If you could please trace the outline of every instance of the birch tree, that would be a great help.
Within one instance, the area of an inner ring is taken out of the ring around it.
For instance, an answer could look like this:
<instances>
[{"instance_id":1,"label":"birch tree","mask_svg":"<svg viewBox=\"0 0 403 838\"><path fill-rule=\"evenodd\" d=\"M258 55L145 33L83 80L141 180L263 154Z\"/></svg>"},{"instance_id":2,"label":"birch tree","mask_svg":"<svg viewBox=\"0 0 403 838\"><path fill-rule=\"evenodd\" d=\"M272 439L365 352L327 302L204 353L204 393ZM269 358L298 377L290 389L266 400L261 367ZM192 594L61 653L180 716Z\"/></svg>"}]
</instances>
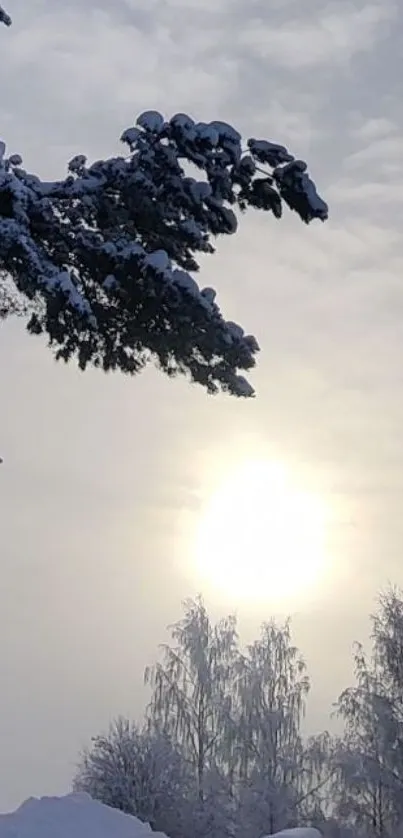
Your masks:
<instances>
[{"instance_id":1,"label":"birch tree","mask_svg":"<svg viewBox=\"0 0 403 838\"><path fill-rule=\"evenodd\" d=\"M342 692L337 704L337 711L345 725L344 735L339 743L338 764L338 776L334 788L336 811L339 817L376 838L392 836L403 819L403 605L402 596L397 591L389 590L380 597L378 610L372 618L372 652L368 660L361 645L357 645L355 653L355 685Z\"/></svg>"},{"instance_id":2,"label":"birch tree","mask_svg":"<svg viewBox=\"0 0 403 838\"><path fill-rule=\"evenodd\" d=\"M184 617L171 627L172 644L162 645L163 660L145 671L145 678L152 688L152 696L149 708L149 717L155 728L163 731L179 743L193 769L199 801L204 802L206 795L206 780L208 772L215 771L222 760L226 734L231 721L231 694L233 687L234 667L237 656L237 634L235 617L229 617L212 624L202 599L186 600Z\"/></svg>"},{"instance_id":3,"label":"birch tree","mask_svg":"<svg viewBox=\"0 0 403 838\"><path fill-rule=\"evenodd\" d=\"M305 662L292 641L289 621L280 627L272 621L263 625L259 639L248 647L245 655L239 659L237 684L238 700L239 783L240 787L240 831L243 835L258 836L275 832L296 823L302 806L320 785L319 775L324 761L313 741L308 748L303 742L301 727L309 686Z\"/></svg>"}]
</instances>

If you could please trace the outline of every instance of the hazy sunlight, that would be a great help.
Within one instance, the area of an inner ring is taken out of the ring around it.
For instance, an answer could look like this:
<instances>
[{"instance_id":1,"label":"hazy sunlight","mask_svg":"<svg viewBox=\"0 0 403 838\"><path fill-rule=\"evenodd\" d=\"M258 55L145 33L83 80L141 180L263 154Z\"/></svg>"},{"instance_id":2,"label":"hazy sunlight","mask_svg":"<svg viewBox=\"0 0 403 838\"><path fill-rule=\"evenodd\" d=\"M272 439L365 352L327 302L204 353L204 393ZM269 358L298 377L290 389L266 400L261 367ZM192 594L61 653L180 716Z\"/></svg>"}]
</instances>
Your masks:
<instances>
[{"instance_id":1,"label":"hazy sunlight","mask_svg":"<svg viewBox=\"0 0 403 838\"><path fill-rule=\"evenodd\" d=\"M239 466L214 493L204 511L197 536L196 552L197 570L204 580L235 599L287 601L300 597L317 583L326 563L325 537L326 533L326 517L324 505L319 498L295 486L285 470L280 465L265 461L249 461Z\"/></svg>"}]
</instances>

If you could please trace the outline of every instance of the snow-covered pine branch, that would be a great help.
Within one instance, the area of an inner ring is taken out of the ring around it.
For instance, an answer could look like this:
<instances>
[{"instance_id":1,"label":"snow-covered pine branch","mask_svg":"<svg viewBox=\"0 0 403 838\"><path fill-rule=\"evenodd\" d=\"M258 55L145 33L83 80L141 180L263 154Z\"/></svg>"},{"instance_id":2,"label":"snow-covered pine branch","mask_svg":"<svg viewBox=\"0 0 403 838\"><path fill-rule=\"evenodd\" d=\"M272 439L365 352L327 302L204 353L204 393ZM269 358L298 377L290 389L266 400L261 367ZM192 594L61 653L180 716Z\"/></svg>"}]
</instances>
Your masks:
<instances>
[{"instance_id":1,"label":"snow-covered pine branch","mask_svg":"<svg viewBox=\"0 0 403 838\"><path fill-rule=\"evenodd\" d=\"M46 335L58 359L76 359L83 370L89 365L133 374L139 372L153 358L167 375L185 373L212 393L220 390L248 398L254 391L243 374L253 367L259 347L255 338L224 318L216 302L215 289L200 287L193 276L199 271L198 253L214 253L214 239L237 232L237 212L253 207L281 217L284 203L306 223L327 218L328 210L307 173L306 163L294 159L283 146L256 139L248 140L245 154L239 133L223 122L197 123L181 113L168 120L152 110L141 115L134 126L124 132L121 139L129 148L129 155L89 164L82 154L70 161L68 177L58 182L46 183L23 169L19 154L6 158L4 142L0 144L0 271L12 278L18 297L25 297L34 309L28 323L28 332ZM200 180L190 175L189 164L200 171ZM260 166L267 166L267 175L261 175Z\"/></svg>"},{"instance_id":2,"label":"snow-covered pine branch","mask_svg":"<svg viewBox=\"0 0 403 838\"><path fill-rule=\"evenodd\" d=\"M6 26L10 26L12 22L11 19L7 13L1 5L0 6L0 23L4 23Z\"/></svg>"}]
</instances>

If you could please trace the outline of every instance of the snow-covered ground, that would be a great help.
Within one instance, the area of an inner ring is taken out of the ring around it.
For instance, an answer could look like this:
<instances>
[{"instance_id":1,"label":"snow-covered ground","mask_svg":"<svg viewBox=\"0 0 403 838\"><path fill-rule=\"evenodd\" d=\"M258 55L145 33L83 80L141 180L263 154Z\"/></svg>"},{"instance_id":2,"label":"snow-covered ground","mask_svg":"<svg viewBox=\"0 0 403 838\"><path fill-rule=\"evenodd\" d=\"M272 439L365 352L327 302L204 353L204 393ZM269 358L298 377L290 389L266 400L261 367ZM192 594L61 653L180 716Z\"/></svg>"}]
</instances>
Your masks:
<instances>
[{"instance_id":1,"label":"snow-covered ground","mask_svg":"<svg viewBox=\"0 0 403 838\"><path fill-rule=\"evenodd\" d=\"M280 831L270 836L270 838L322 838L320 831L314 828L300 827L296 827Z\"/></svg>"},{"instance_id":2,"label":"snow-covered ground","mask_svg":"<svg viewBox=\"0 0 403 838\"><path fill-rule=\"evenodd\" d=\"M86 793L77 793L61 797L30 798L13 813L0 815L0 838L152 838L167 838L162 833L152 832L150 826L133 817L93 800ZM322 838L317 829L298 828L283 831L269 838Z\"/></svg>"},{"instance_id":3,"label":"snow-covered ground","mask_svg":"<svg viewBox=\"0 0 403 838\"><path fill-rule=\"evenodd\" d=\"M0 815L0 838L150 838L151 828L136 818L125 814L93 800L86 793L77 793L61 797L30 798L13 813ZM166 838L160 833L152 833L153 837Z\"/></svg>"}]
</instances>

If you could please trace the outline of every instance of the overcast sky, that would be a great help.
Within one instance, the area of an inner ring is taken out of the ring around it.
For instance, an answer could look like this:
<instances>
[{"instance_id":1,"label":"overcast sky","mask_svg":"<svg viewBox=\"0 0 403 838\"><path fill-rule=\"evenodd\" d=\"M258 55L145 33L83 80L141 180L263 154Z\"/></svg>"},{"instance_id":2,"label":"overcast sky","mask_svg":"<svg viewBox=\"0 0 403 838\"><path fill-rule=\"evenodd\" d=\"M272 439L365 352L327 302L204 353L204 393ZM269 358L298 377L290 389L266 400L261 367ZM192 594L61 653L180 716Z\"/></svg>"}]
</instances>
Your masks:
<instances>
[{"instance_id":1,"label":"overcast sky","mask_svg":"<svg viewBox=\"0 0 403 838\"><path fill-rule=\"evenodd\" d=\"M211 397L184 381L169 381L153 369L133 380L57 366L39 339L24 336L18 324L0 327L1 448L0 499L1 533L0 637L1 659L0 722L0 809L14 808L26 796L67 791L79 748L119 713L140 716L145 696L141 674L165 636L165 626L180 615L180 601L201 588L194 571L194 527L214 473L242 457L262 456L286 465L336 512L331 531L332 569L315 595L293 605L295 638L307 659L313 682L309 724L314 731L326 727L331 704L351 676L351 643L368 635L368 616L379 588L390 581L403 585L403 371L403 306L401 224L403 193L403 159L401 91L402 13L392 0L334 0L37 0L4 0L14 27L0 30L2 78L0 132L10 152L22 153L25 166L47 178L62 176L67 160L79 152L95 159L117 153L119 136L144 108L158 108L167 116L182 110L201 120L221 119L232 123L244 134L288 144L294 155L304 158L331 209L331 221L306 227L289 215L281 222L256 214L243 219L238 237L220 243L217 254L204 262L203 284L216 286L224 313L258 336L262 351L253 381L259 395L252 403ZM258 606L237 602L242 637L249 640L273 606L261 601ZM203 591L215 617L232 607L208 586Z\"/></svg>"}]
</instances>

